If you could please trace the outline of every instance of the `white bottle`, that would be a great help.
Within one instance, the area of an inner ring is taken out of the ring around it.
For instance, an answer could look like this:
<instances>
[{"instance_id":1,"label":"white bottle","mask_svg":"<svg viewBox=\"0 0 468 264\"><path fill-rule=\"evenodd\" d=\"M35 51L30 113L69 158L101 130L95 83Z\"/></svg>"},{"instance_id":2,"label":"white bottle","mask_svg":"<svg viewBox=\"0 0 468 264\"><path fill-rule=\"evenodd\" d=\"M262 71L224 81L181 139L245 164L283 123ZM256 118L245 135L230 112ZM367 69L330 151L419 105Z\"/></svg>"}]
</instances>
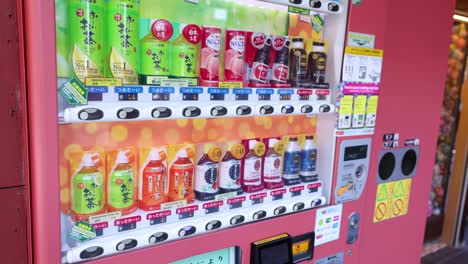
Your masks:
<instances>
[{"instance_id":1,"label":"white bottle","mask_svg":"<svg viewBox=\"0 0 468 264\"><path fill-rule=\"evenodd\" d=\"M317 181L318 179L316 163L317 157L317 150L316 146L314 142L314 136L307 136L301 152L301 161L300 172L299 174L302 182L310 182Z\"/></svg>"},{"instance_id":2,"label":"white bottle","mask_svg":"<svg viewBox=\"0 0 468 264\"><path fill-rule=\"evenodd\" d=\"M283 163L284 163L283 168L283 178L285 181L285 185L292 185L297 184L301 182L299 175L301 150L296 137L291 137L285 151Z\"/></svg>"}]
</instances>

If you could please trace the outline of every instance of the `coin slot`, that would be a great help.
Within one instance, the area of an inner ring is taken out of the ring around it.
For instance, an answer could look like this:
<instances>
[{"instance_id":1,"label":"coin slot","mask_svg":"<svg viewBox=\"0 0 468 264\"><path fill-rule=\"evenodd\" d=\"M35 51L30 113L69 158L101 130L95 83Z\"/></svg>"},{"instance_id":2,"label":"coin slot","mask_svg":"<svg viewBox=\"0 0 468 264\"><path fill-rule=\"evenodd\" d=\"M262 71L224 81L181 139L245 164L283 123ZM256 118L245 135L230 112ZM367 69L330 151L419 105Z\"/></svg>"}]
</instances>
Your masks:
<instances>
[{"instance_id":1,"label":"coin slot","mask_svg":"<svg viewBox=\"0 0 468 264\"><path fill-rule=\"evenodd\" d=\"M153 235L149 238L149 243L153 244L156 243L162 242L168 239L168 234L164 232L159 232Z\"/></svg>"},{"instance_id":2,"label":"coin slot","mask_svg":"<svg viewBox=\"0 0 468 264\"><path fill-rule=\"evenodd\" d=\"M411 175L414 171L416 167L417 161L417 155L416 151L411 149L411 150L406 151L405 155L403 156L401 168L402 172L405 176L407 176Z\"/></svg>"},{"instance_id":3,"label":"coin slot","mask_svg":"<svg viewBox=\"0 0 468 264\"><path fill-rule=\"evenodd\" d=\"M88 120L86 121L98 120L102 119L104 117L104 113L102 110L95 108L87 108L83 110L81 110L78 114L78 118L81 120Z\"/></svg>"},{"instance_id":4,"label":"coin slot","mask_svg":"<svg viewBox=\"0 0 468 264\"><path fill-rule=\"evenodd\" d=\"M84 260L84 259L88 259L97 257L103 254L104 253L104 249L103 248L98 246L93 246L95 247L91 247L87 248L80 253L80 258Z\"/></svg>"},{"instance_id":5,"label":"coin slot","mask_svg":"<svg viewBox=\"0 0 468 264\"><path fill-rule=\"evenodd\" d=\"M121 251L128 250L134 248L138 245L138 241L134 239L127 239L122 241L117 244L116 249L117 251Z\"/></svg>"},{"instance_id":6,"label":"coin slot","mask_svg":"<svg viewBox=\"0 0 468 264\"><path fill-rule=\"evenodd\" d=\"M389 152L382 157L379 163L379 167L378 172L380 178L384 181L389 179L392 175L394 171L396 164L396 159L394 154Z\"/></svg>"}]
</instances>

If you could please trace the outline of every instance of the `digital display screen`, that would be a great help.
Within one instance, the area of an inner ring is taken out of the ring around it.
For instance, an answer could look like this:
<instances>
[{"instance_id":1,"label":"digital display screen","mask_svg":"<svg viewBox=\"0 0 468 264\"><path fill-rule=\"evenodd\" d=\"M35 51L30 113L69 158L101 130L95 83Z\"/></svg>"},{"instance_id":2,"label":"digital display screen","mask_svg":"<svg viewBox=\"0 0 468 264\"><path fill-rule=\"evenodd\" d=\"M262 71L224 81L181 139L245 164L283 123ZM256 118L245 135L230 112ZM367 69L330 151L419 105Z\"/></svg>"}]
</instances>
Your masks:
<instances>
[{"instance_id":1,"label":"digital display screen","mask_svg":"<svg viewBox=\"0 0 468 264\"><path fill-rule=\"evenodd\" d=\"M289 244L287 243L281 243L273 246L267 247L261 249L260 254L261 264L288 264L290 263L289 254Z\"/></svg>"},{"instance_id":2,"label":"digital display screen","mask_svg":"<svg viewBox=\"0 0 468 264\"><path fill-rule=\"evenodd\" d=\"M345 150L344 157L344 161L348 161L364 159L368 157L367 156L368 145L361 145L363 146L358 146L346 147Z\"/></svg>"}]
</instances>

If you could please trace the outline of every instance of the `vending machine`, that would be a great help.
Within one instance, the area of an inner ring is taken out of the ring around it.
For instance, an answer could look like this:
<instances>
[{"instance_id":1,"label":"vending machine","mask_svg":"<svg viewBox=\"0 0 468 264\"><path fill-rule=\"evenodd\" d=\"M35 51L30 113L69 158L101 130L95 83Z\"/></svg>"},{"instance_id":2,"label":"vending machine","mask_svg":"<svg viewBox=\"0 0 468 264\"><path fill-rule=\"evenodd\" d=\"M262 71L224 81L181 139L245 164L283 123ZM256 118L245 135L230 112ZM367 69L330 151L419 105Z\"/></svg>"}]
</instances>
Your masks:
<instances>
[{"instance_id":1,"label":"vending machine","mask_svg":"<svg viewBox=\"0 0 468 264\"><path fill-rule=\"evenodd\" d=\"M24 46L26 100L30 178L31 229L30 260L35 263L195 263L199 264L228 263L418 263L429 187L443 83L453 4L422 1L316 0L173 0L67 0L41 1L25 0L19 4L21 42Z\"/></svg>"}]
</instances>

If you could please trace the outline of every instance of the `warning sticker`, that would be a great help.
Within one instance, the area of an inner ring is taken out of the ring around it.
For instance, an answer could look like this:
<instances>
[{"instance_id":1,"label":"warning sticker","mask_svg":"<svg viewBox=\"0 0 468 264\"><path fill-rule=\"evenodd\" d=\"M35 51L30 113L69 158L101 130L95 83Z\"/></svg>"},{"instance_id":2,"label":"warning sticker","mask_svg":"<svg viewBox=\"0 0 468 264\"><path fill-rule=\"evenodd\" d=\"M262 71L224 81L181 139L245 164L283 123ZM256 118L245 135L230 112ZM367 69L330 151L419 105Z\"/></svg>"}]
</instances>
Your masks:
<instances>
[{"instance_id":1,"label":"warning sticker","mask_svg":"<svg viewBox=\"0 0 468 264\"><path fill-rule=\"evenodd\" d=\"M86 222L81 221L76 223L73 227L71 231L68 235L68 237L74 240L81 242L85 242L90 240L96 237L96 232L93 226L90 224Z\"/></svg>"},{"instance_id":2,"label":"warning sticker","mask_svg":"<svg viewBox=\"0 0 468 264\"><path fill-rule=\"evenodd\" d=\"M374 223L380 222L389 219L405 215L408 213L409 200L410 196L411 184L412 180L409 179L404 180L380 184L377 187L377 193L375 206L374 213Z\"/></svg>"},{"instance_id":3,"label":"warning sticker","mask_svg":"<svg viewBox=\"0 0 468 264\"><path fill-rule=\"evenodd\" d=\"M88 90L78 79L74 78L73 78L67 82L62 86L60 87L58 91L67 102L68 104L75 105L85 105L87 104Z\"/></svg>"}]
</instances>

